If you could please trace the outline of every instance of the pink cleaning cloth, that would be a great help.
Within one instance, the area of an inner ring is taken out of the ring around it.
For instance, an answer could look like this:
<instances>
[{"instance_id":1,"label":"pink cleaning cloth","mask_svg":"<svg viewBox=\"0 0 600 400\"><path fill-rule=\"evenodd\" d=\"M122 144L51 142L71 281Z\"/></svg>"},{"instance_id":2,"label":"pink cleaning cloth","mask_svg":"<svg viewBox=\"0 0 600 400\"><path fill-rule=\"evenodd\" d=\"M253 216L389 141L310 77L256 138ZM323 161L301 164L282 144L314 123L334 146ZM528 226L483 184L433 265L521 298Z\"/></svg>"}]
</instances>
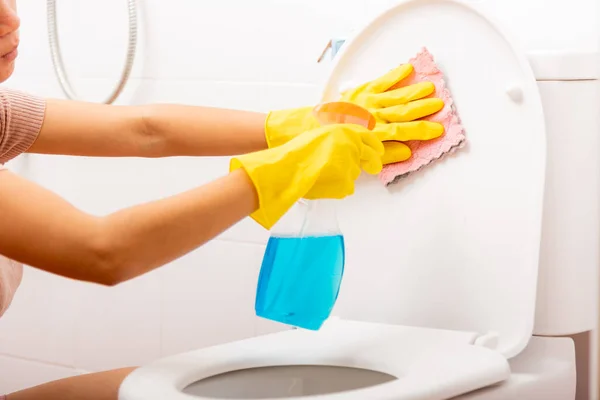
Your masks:
<instances>
[{"instance_id":1,"label":"pink cleaning cloth","mask_svg":"<svg viewBox=\"0 0 600 400\"><path fill-rule=\"evenodd\" d=\"M385 166L379 176L380 180L386 185L392 184L449 153L464 146L466 139L464 130L454 106L453 100L444 80L444 76L435 63L433 55L425 47L410 62L414 68L413 74L401 82L402 86L427 81L434 83L436 90L430 97L441 98L445 103L444 108L437 113L422 119L441 123L445 129L444 134L439 138L428 141L411 141L404 143L409 146L412 152L411 158L405 161Z\"/></svg>"}]
</instances>

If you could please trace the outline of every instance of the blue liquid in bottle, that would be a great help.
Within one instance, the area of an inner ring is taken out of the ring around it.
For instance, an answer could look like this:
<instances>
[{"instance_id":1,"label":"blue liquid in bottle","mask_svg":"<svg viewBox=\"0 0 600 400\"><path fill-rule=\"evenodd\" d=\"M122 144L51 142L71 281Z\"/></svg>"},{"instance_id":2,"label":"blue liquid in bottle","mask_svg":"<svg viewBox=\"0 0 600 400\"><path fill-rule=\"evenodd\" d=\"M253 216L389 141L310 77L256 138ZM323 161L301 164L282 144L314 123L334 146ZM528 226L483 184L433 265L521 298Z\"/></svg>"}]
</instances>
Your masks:
<instances>
[{"instance_id":1,"label":"blue liquid in bottle","mask_svg":"<svg viewBox=\"0 0 600 400\"><path fill-rule=\"evenodd\" d=\"M259 277L255 306L255 311L258 316L305 329L318 330L330 314L337 299L343 274L345 259L344 240L342 235L332 235L328 236L282 237L271 237L268 242Z\"/></svg>"}]
</instances>

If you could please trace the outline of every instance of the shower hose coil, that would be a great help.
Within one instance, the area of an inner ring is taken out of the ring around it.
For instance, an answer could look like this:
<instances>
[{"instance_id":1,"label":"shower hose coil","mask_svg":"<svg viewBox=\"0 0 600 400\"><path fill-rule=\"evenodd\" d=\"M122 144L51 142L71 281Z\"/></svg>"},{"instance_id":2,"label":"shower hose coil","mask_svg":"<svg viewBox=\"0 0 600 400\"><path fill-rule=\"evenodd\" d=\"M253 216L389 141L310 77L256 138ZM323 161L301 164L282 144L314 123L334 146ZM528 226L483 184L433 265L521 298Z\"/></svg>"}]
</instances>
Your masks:
<instances>
[{"instance_id":1,"label":"shower hose coil","mask_svg":"<svg viewBox=\"0 0 600 400\"><path fill-rule=\"evenodd\" d=\"M56 0L47 0L47 17L48 33L51 57L55 73L62 89L67 98L73 100L80 100L73 89L67 76L62 57L58 37L56 6ZM136 0L127 0L128 8L129 32L127 52L125 65L123 69L118 83L110 95L104 101L105 104L111 104L118 98L125 86L129 78L132 68L135 56L137 41L137 7Z\"/></svg>"}]
</instances>

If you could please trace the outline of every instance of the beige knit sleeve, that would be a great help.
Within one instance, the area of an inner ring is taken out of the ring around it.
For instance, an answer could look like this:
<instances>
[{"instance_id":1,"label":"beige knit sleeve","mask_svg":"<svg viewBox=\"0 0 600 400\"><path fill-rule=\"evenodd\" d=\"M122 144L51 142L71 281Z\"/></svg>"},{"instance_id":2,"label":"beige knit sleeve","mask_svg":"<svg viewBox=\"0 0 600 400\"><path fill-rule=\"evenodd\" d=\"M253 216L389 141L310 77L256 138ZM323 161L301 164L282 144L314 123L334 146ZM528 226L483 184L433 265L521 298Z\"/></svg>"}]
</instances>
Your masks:
<instances>
[{"instance_id":1,"label":"beige knit sleeve","mask_svg":"<svg viewBox=\"0 0 600 400\"><path fill-rule=\"evenodd\" d=\"M44 99L36 96L31 95L12 89L4 88L0 88L0 164L3 164L28 150L38 137L44 118L46 103Z\"/></svg>"}]
</instances>

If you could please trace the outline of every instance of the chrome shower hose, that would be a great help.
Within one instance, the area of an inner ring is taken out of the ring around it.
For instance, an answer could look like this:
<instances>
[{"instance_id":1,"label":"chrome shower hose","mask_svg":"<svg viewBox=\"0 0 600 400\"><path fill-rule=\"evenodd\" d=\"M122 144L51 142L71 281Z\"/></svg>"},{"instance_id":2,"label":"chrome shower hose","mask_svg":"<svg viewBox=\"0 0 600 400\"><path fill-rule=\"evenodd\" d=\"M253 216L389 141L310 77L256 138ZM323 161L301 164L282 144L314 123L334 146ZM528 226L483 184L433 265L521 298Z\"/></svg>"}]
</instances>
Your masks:
<instances>
[{"instance_id":1,"label":"chrome shower hose","mask_svg":"<svg viewBox=\"0 0 600 400\"><path fill-rule=\"evenodd\" d=\"M56 0L47 0L47 14L48 34L50 47L51 57L56 75L63 91L68 99L79 100L69 81L67 76L62 58L58 37L56 6ZM128 5L129 35L126 60L119 82L112 92L103 103L110 104L114 102L120 94L125 86L130 75L135 56L137 41L137 4L136 0L127 0Z\"/></svg>"}]
</instances>

